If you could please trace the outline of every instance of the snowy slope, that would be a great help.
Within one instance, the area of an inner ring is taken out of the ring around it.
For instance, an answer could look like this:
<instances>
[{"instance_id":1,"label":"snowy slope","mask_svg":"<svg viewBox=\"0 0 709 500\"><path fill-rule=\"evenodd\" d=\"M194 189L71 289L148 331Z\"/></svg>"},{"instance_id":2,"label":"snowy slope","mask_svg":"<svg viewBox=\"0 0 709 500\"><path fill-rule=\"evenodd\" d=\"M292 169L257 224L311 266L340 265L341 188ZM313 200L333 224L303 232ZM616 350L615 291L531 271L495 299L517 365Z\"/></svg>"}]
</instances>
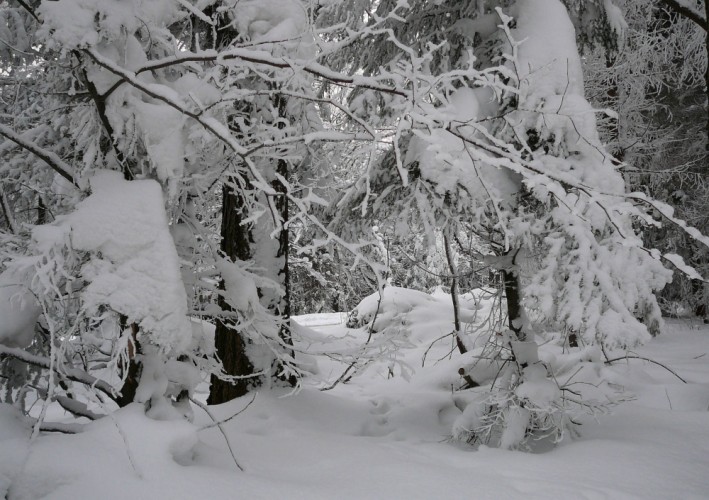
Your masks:
<instances>
[{"instance_id":1,"label":"snowy slope","mask_svg":"<svg viewBox=\"0 0 709 500\"><path fill-rule=\"evenodd\" d=\"M566 440L553 450L540 454L504 451L483 447L476 451L449 440L451 425L460 412L456 405L457 395L442 385L456 358L433 363L450 350L450 343L439 342L431 349L425 369L419 360L428 343L448 327L443 313L437 327L434 319L410 329L409 335L417 341L400 354L413 372L407 381L397 370L391 379L386 364L376 365L329 391L317 390L336 379L346 365L327 356L313 356L313 374L299 393L289 396L283 389L261 390L246 411L223 425L243 472L238 471L217 427L198 430L212 421L197 408L195 425L182 421L159 422L148 419L136 404L88 426L85 432L75 435L43 434L29 444L30 429L7 405L0 408L0 490L10 499L145 498L164 499L305 498L309 499L556 498L684 498L706 498L709 493L709 341L709 327L678 321L669 323L669 331L637 352L668 365L689 382L685 384L661 367L637 359L615 365L603 374L637 394L637 399L618 407L615 413L583 424L581 438ZM359 344L365 331L346 330L338 315L308 315L301 329L312 351L322 353ZM212 409L217 418L227 418L248 404L250 396ZM433 297L440 312L448 307L445 297ZM61 417L56 410L50 419Z\"/></svg>"}]
</instances>

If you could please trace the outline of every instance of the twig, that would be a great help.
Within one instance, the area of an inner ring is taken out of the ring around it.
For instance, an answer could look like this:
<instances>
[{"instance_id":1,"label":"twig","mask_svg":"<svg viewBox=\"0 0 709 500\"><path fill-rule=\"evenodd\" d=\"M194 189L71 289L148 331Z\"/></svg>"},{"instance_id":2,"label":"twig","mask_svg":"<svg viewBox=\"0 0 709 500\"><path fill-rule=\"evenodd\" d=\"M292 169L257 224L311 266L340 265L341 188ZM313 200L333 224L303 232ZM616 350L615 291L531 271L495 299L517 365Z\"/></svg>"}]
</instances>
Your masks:
<instances>
[{"instance_id":1,"label":"twig","mask_svg":"<svg viewBox=\"0 0 709 500\"><path fill-rule=\"evenodd\" d=\"M215 427L228 422L248 409L255 400L258 393L254 393L252 399L247 403L245 407L240 410L236 413L225 419L220 421L213 421L213 423L203 426L198 429L200 431ZM199 402L192 401L199 406Z\"/></svg>"},{"instance_id":2,"label":"twig","mask_svg":"<svg viewBox=\"0 0 709 500\"><path fill-rule=\"evenodd\" d=\"M669 394L666 387L665 386L665 391L666 397L668 401L670 409L673 410L672 404L670 399Z\"/></svg>"},{"instance_id":3,"label":"twig","mask_svg":"<svg viewBox=\"0 0 709 500\"><path fill-rule=\"evenodd\" d=\"M379 296L377 306L371 323L368 329L368 337L363 345L363 350L370 343L374 331L374 327L381 308L381 304L383 299L384 289L386 285L383 285L379 290ZM345 370L336 381L331 384L330 386L320 389L320 391L327 391L332 389L342 382L348 382L353 376L346 378L349 372L356 366L358 359L355 359ZM387 246L387 261L389 254Z\"/></svg>"},{"instance_id":4,"label":"twig","mask_svg":"<svg viewBox=\"0 0 709 500\"><path fill-rule=\"evenodd\" d=\"M63 423L41 422L39 425L39 432L54 432L66 434L77 434L83 432L85 427L81 424Z\"/></svg>"},{"instance_id":5,"label":"twig","mask_svg":"<svg viewBox=\"0 0 709 500\"><path fill-rule=\"evenodd\" d=\"M627 354L627 355L620 357L607 360L605 364L609 365L614 362L626 359L638 359L650 362L659 366L663 368L671 373L680 380L687 385L687 381L679 375L673 370L665 365L652 359L640 356Z\"/></svg>"},{"instance_id":6,"label":"twig","mask_svg":"<svg viewBox=\"0 0 709 500\"><path fill-rule=\"evenodd\" d=\"M222 426L221 422L217 421L209 409L208 406L200 402L192 397L190 397L190 401L194 404L202 409L212 420L223 436L227 445L229 451L235 465L240 471L244 472L244 468L241 466L236 458L232 447L227 435ZM252 403L249 403L246 407L235 415L229 418L232 418L240 413L246 409ZM228 419L224 421L228 421ZM255 394L254 397L255 400Z\"/></svg>"},{"instance_id":7,"label":"twig","mask_svg":"<svg viewBox=\"0 0 709 500\"><path fill-rule=\"evenodd\" d=\"M451 336L455 334L455 332L452 332L445 334L433 340L422 355L422 367L424 367L426 358L433 345L439 341L444 339L449 336Z\"/></svg>"}]
</instances>

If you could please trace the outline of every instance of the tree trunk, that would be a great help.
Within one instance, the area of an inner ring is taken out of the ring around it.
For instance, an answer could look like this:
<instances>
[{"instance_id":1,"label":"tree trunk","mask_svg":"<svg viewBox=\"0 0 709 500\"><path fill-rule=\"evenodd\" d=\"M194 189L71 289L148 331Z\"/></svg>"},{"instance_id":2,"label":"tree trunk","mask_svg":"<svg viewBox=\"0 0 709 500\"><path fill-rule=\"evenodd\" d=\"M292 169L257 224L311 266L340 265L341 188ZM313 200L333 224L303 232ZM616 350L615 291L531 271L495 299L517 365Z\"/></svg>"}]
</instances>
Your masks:
<instances>
[{"instance_id":1,"label":"tree trunk","mask_svg":"<svg viewBox=\"0 0 709 500\"><path fill-rule=\"evenodd\" d=\"M133 402L140 381L141 369L141 364L136 360L136 356L140 351L140 346L137 340L137 335L139 330L137 324L133 323L130 325L132 342L128 347L128 354L129 362L128 371L123 385L121 389L121 393L117 400L119 407L124 407ZM120 322L122 331L128 326L126 317L121 314Z\"/></svg>"},{"instance_id":2,"label":"tree trunk","mask_svg":"<svg viewBox=\"0 0 709 500\"><path fill-rule=\"evenodd\" d=\"M221 249L227 257L233 260L249 260L251 256L251 238L249 228L242 224L244 205L243 198L230 183L224 183L222 190L222 200ZM230 324L222 320L218 320L216 325L215 342L217 353L222 362L224 371L229 375L241 377L248 377L255 372L246 352L246 343L242 335ZM242 378L232 382L222 380L213 375L211 379L211 385L208 404L220 404L241 396L247 393L250 385L255 384L256 380L252 378ZM219 307L225 311L233 310L222 295L219 299ZM220 281L220 289L224 290L224 280Z\"/></svg>"},{"instance_id":3,"label":"tree trunk","mask_svg":"<svg viewBox=\"0 0 709 500\"><path fill-rule=\"evenodd\" d=\"M461 326L459 313L460 309L459 304L459 282L457 274L457 268L453 258L449 235L449 229L446 229L443 234L445 251L450 273L451 273L451 295L454 317L455 340L458 349L461 354L465 354L467 350L461 338Z\"/></svg>"},{"instance_id":4,"label":"tree trunk","mask_svg":"<svg viewBox=\"0 0 709 500\"><path fill-rule=\"evenodd\" d=\"M511 265L502 271L508 314L508 324L510 329L515 334L517 341L525 342L528 340L523 321L523 308L519 291L519 281L517 273L514 270L516 257L518 250L511 251L507 254L511 257Z\"/></svg>"},{"instance_id":5,"label":"tree trunk","mask_svg":"<svg viewBox=\"0 0 709 500\"><path fill-rule=\"evenodd\" d=\"M290 324L291 306L291 288L289 268L289 256L290 246L289 231L285 224L289 217L289 209L285 186L279 180L275 180L272 184L275 190L281 194L276 201L276 207L284 225L279 233L278 248L276 255L276 260L282 263L282 267L276 271L283 289L283 293L274 313L282 318L279 336L287 346L293 346ZM278 159L277 173L286 180L288 175L288 164L285 160ZM295 386L297 382L295 375L281 378L291 386ZM293 360L295 356L294 351L290 349L290 355ZM278 366L278 371L283 372L283 366Z\"/></svg>"},{"instance_id":6,"label":"tree trunk","mask_svg":"<svg viewBox=\"0 0 709 500\"><path fill-rule=\"evenodd\" d=\"M286 224L289 219L289 205L286 186L277 178L272 182L272 186L281 195L276 198L276 205L282 224L281 230L279 234L279 245L276 254L276 260L281 263L281 267L276 273L284 290L275 313L283 319L279 333L279 336L287 346L293 346L292 335L290 326L291 304L291 288L289 266L290 237L288 228ZM277 164L276 173L283 179L289 179L290 174L287 160L279 159ZM286 114L286 99L277 94L274 104L278 111L279 118L284 118ZM296 385L297 380L294 374L281 378L292 387ZM286 127L284 121L280 119L278 129ZM292 359L295 359L295 352L291 348L289 353ZM284 367L279 365L278 371L282 372Z\"/></svg>"}]
</instances>

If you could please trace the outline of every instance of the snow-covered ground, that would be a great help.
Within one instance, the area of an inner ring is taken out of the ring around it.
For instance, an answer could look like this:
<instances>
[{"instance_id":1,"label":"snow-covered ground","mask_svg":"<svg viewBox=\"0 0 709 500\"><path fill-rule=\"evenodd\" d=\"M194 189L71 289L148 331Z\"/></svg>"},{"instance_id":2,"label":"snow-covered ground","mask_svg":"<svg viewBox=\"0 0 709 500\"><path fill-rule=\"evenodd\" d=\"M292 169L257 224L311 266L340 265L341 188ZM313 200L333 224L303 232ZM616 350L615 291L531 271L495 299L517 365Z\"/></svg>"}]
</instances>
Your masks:
<instances>
[{"instance_id":1,"label":"snow-covered ground","mask_svg":"<svg viewBox=\"0 0 709 500\"><path fill-rule=\"evenodd\" d=\"M8 406L0 406L0 491L9 499L211 499L410 499L503 498L668 499L709 498L709 327L683 320L670 320L666 333L637 350L638 354L666 364L687 380L686 385L662 367L636 359L605 368L602 376L636 394L637 398L616 408L613 414L584 422L581 438L567 439L546 453L511 452L485 447L476 450L450 440L452 423L460 413L458 395L444 386L458 355L445 356L451 349L450 339L434 343L422 368L421 357L433 340L450 331L448 298L434 295L431 302L420 295L404 294L391 299L403 305L401 316L381 317L382 327L391 319L408 325L410 332L382 350L387 356L399 347L399 365L390 361L370 363L365 371L325 392L318 389L330 386L347 367L331 353L355 353L366 337L366 331L345 329L346 314L309 315L300 318L302 346L312 353L309 361L313 374L296 395L282 389L261 389L247 410L222 425L243 472L237 469L223 435L202 410L195 409L195 425L184 421L156 421L147 418L137 403L92 424L80 435L41 434L30 443L31 428ZM244 408L253 396L210 409L215 417L222 420ZM469 319L474 315L474 304L464 302ZM54 410L47 419L56 420L63 416ZM420 307L432 304L424 316Z\"/></svg>"}]
</instances>

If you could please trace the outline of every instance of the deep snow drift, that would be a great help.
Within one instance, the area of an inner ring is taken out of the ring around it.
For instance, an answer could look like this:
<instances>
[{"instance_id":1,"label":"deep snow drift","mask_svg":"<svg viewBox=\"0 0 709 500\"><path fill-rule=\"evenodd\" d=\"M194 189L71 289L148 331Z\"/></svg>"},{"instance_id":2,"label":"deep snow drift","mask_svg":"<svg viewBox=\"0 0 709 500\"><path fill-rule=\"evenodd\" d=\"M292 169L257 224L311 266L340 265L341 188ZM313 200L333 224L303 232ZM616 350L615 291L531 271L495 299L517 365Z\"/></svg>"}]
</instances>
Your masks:
<instances>
[{"instance_id":1,"label":"deep snow drift","mask_svg":"<svg viewBox=\"0 0 709 500\"><path fill-rule=\"evenodd\" d=\"M568 439L545 453L510 452L485 447L475 450L450 439L452 425L461 413L460 393L445 386L460 359L448 339L429 344L451 330L449 297L438 293L431 296L399 291L388 299L389 315L381 315L379 328L402 324L401 335L383 351L385 360L370 363L349 381L324 392L344 371L349 356L361 351L367 330L345 328L346 314L329 314L300 316L298 332L312 356L308 359L312 373L296 395L281 389L261 389L247 410L222 425L243 472L238 471L222 435L202 409L195 409L196 422L151 420L145 416L142 406L135 404L89 425L83 433L72 435L42 433L30 443L31 427L8 405L0 405L0 490L8 499L147 498L157 499L352 498L544 498L705 498L709 492L709 327L682 320L669 321L667 332L636 352L666 364L687 380L686 384L661 367L641 360L632 360L601 369L603 377L638 397L617 407L613 414L585 420L579 439ZM247 406L252 396L210 409L216 418L225 419ZM463 301L469 322L484 305ZM59 409L51 408L47 420L67 419ZM424 367L421 356L428 350Z\"/></svg>"}]
</instances>

